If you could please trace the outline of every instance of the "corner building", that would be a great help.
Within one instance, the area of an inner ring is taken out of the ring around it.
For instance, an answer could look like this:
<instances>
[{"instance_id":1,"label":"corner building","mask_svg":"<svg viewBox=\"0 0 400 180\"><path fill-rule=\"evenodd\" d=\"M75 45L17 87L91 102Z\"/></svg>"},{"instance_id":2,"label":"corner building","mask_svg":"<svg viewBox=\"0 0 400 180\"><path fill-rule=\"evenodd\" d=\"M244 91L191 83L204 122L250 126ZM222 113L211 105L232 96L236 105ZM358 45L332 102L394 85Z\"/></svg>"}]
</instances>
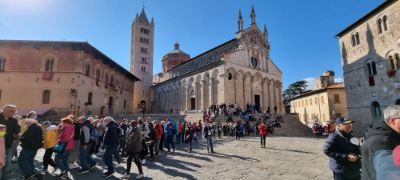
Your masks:
<instances>
[{"instance_id":1,"label":"corner building","mask_svg":"<svg viewBox=\"0 0 400 180\"><path fill-rule=\"evenodd\" d=\"M31 110L36 110L38 114L49 118L41 118L41 120L51 120L58 121L60 116L66 115L72 112L77 115L111 115L121 113L128 113L132 112L133 85L138 79L129 72L87 42L32 41L14 40L0 40L0 106L7 104L16 104L19 115L24 115Z\"/></svg>"},{"instance_id":2,"label":"corner building","mask_svg":"<svg viewBox=\"0 0 400 180\"><path fill-rule=\"evenodd\" d=\"M400 4L399 0L387 0L345 29L337 35L340 45L342 60L343 75L348 103L349 118L355 121L354 128L355 133L359 135L363 135L367 127L371 125L374 121L379 121L383 120L383 109L390 105L396 104L400 104L400 74L396 71L399 71L400 67Z\"/></svg>"}]
</instances>

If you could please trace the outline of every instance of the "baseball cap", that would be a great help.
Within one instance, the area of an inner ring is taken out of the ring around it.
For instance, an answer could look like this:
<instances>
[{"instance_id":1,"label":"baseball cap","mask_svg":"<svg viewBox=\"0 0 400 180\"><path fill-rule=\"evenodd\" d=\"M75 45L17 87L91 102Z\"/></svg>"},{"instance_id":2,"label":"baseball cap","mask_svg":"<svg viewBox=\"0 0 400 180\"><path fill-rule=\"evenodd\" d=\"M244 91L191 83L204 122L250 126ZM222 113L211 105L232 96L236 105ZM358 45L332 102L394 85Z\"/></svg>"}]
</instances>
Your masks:
<instances>
[{"instance_id":1,"label":"baseball cap","mask_svg":"<svg viewBox=\"0 0 400 180\"><path fill-rule=\"evenodd\" d=\"M351 124L355 122L351 120L344 117L341 117L336 119L336 124Z\"/></svg>"}]
</instances>

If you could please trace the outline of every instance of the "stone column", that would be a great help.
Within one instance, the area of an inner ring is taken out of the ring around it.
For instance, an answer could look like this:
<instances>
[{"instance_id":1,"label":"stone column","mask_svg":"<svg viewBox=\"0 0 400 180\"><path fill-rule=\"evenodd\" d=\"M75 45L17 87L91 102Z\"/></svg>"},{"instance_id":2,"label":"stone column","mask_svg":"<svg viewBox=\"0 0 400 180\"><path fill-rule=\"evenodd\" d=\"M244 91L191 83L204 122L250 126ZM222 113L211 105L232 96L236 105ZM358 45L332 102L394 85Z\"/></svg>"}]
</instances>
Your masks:
<instances>
[{"instance_id":1,"label":"stone column","mask_svg":"<svg viewBox=\"0 0 400 180\"><path fill-rule=\"evenodd\" d=\"M261 80L261 95L260 102L261 100L260 106L261 106L260 110L261 110L265 109L264 104L264 98L265 100L264 94L265 96L264 89L264 82L261 78L260 82Z\"/></svg>"}]
</instances>

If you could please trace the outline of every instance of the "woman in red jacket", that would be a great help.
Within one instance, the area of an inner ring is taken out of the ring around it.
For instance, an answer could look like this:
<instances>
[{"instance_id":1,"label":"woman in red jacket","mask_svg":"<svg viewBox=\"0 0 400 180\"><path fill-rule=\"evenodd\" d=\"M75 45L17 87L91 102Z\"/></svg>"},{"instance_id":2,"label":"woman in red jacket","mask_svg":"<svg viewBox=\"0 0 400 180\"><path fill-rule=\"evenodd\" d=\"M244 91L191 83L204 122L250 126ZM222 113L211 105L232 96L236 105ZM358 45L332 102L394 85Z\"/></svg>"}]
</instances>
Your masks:
<instances>
[{"instance_id":1,"label":"woman in red jacket","mask_svg":"<svg viewBox=\"0 0 400 180\"><path fill-rule=\"evenodd\" d=\"M263 120L262 122L258 127L259 132L261 141L261 148L265 148L266 144L265 146L266 141L267 127L265 123L264 122Z\"/></svg>"},{"instance_id":2,"label":"woman in red jacket","mask_svg":"<svg viewBox=\"0 0 400 180\"><path fill-rule=\"evenodd\" d=\"M68 176L69 167L68 164L68 158L70 153L74 148L74 139L73 141L74 135L74 126L72 125L72 121L70 118L66 117L61 120L60 134L59 135L58 143L63 144L64 144L64 151L56 153L55 160L57 166L61 171L61 175L60 173L59 177L64 177Z\"/></svg>"},{"instance_id":3,"label":"woman in red jacket","mask_svg":"<svg viewBox=\"0 0 400 180\"><path fill-rule=\"evenodd\" d=\"M158 156L159 154L159 150L160 150L159 146L161 138L163 134L163 126L160 121L153 121L153 124L155 124L155 136L156 136L154 144L155 152L155 156Z\"/></svg>"}]
</instances>

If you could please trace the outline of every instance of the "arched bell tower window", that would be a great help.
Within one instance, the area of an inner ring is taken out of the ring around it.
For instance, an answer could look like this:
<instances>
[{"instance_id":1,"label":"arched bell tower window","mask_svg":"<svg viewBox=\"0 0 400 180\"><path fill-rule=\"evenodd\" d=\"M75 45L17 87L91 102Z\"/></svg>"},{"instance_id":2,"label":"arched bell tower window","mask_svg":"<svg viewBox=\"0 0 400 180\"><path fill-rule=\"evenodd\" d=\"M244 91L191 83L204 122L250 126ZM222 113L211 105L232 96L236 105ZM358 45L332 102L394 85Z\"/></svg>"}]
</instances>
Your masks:
<instances>
[{"instance_id":1,"label":"arched bell tower window","mask_svg":"<svg viewBox=\"0 0 400 180\"><path fill-rule=\"evenodd\" d=\"M256 68L258 65L258 59L255 57L251 57L251 64L253 68Z\"/></svg>"}]
</instances>

